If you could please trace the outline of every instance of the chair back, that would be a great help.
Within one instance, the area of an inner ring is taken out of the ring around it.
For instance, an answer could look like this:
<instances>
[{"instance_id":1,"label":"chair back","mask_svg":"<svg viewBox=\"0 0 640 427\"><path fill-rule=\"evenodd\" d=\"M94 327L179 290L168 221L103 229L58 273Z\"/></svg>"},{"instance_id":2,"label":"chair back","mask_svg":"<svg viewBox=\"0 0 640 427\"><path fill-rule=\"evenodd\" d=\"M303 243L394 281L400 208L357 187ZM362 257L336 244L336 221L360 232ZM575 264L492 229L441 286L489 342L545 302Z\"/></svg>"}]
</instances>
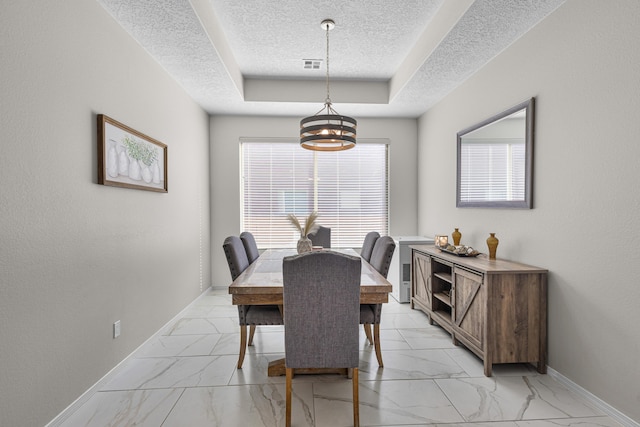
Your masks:
<instances>
[{"instance_id":1,"label":"chair back","mask_svg":"<svg viewBox=\"0 0 640 427\"><path fill-rule=\"evenodd\" d=\"M390 236L382 236L375 243L369 263L384 277L387 278L388 273L396 244Z\"/></svg>"},{"instance_id":2,"label":"chair back","mask_svg":"<svg viewBox=\"0 0 640 427\"><path fill-rule=\"evenodd\" d=\"M361 258L331 251L312 251L295 256L285 257L283 261L283 284L286 368L357 368L359 363L359 322Z\"/></svg>"},{"instance_id":3,"label":"chair back","mask_svg":"<svg viewBox=\"0 0 640 427\"><path fill-rule=\"evenodd\" d=\"M223 247L228 264L232 279L233 281L250 265L242 242L238 236L228 236L223 243Z\"/></svg>"},{"instance_id":4,"label":"chair back","mask_svg":"<svg viewBox=\"0 0 640 427\"><path fill-rule=\"evenodd\" d=\"M240 234L240 238L244 246L245 251L248 259L249 264L253 263L260 255L255 239L252 233L245 231Z\"/></svg>"},{"instance_id":5,"label":"chair back","mask_svg":"<svg viewBox=\"0 0 640 427\"><path fill-rule=\"evenodd\" d=\"M315 233L311 233L307 236L312 242L313 246L321 246L324 248L331 248L331 228L320 226Z\"/></svg>"},{"instance_id":6,"label":"chair back","mask_svg":"<svg viewBox=\"0 0 640 427\"><path fill-rule=\"evenodd\" d=\"M380 235L377 231L370 231L365 237L362 247L360 256L366 261L369 262L371 257L374 246Z\"/></svg>"}]
</instances>

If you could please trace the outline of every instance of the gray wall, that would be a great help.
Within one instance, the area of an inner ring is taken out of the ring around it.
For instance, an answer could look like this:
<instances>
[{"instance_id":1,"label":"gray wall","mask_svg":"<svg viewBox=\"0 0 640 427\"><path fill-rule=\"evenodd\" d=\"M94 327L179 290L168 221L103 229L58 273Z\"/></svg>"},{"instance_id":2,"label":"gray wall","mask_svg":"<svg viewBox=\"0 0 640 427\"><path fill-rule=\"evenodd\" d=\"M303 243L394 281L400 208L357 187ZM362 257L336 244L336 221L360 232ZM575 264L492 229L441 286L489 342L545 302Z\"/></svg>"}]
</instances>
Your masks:
<instances>
[{"instance_id":1,"label":"gray wall","mask_svg":"<svg viewBox=\"0 0 640 427\"><path fill-rule=\"evenodd\" d=\"M0 17L0 139L0 426L41 426L46 424L166 323L210 285L208 139L208 117L185 93L95 1L71 0L64 3L45 1L3 1ZM96 116L99 112L110 116L168 145L169 192L165 194L97 185ZM121 319L122 336L112 339L112 323Z\"/></svg>"},{"instance_id":2,"label":"gray wall","mask_svg":"<svg viewBox=\"0 0 640 427\"><path fill-rule=\"evenodd\" d=\"M222 248L222 243L226 236L240 233L240 165L239 142L241 137L251 137L294 138L299 135L299 122L301 118L216 116L211 118L211 185L212 197L211 201L212 225L212 285L216 287L228 286L231 280ZM415 235L417 228L417 183L415 179L417 172L417 119L376 119L358 118L358 138L389 138L390 145L390 233L400 235Z\"/></svg>"},{"instance_id":3,"label":"gray wall","mask_svg":"<svg viewBox=\"0 0 640 427\"><path fill-rule=\"evenodd\" d=\"M640 223L637 219L640 196L638 173L640 119L640 52L638 48L640 3L635 0L610 2L569 0L549 17L509 48L423 116L419 122L419 232L426 235L449 233L457 226L462 233L462 242L485 252L488 232L495 232L500 241L496 255L549 269L549 366L634 419L640 421L640 371L637 360L640 349L640 312L637 308L640 297ZM456 132L531 97L536 96L536 126L534 168L534 210L455 209Z\"/></svg>"}]
</instances>

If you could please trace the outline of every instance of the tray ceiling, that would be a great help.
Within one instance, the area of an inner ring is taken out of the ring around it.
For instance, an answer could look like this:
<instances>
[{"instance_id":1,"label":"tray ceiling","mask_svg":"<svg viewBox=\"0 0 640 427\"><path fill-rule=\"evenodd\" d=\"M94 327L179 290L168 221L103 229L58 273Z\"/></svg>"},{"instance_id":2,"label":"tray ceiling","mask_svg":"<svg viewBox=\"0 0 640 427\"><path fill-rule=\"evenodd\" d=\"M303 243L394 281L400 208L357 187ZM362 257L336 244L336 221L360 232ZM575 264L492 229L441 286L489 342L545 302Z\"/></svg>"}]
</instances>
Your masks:
<instances>
[{"instance_id":1,"label":"tray ceiling","mask_svg":"<svg viewBox=\"0 0 640 427\"><path fill-rule=\"evenodd\" d=\"M330 32L330 50L329 54L331 99L339 113L359 117L418 117L562 4L566 0L354 0L339 2L332 0L280 0L276 1L202 0L152 0L141 2L126 0L97 0L132 37L170 74L201 107L211 114L235 114L304 116L315 113L321 107L326 95L325 75L326 35L319 23L326 18L334 19L337 27ZM304 69L304 59L321 60L320 69Z\"/></svg>"}]
</instances>

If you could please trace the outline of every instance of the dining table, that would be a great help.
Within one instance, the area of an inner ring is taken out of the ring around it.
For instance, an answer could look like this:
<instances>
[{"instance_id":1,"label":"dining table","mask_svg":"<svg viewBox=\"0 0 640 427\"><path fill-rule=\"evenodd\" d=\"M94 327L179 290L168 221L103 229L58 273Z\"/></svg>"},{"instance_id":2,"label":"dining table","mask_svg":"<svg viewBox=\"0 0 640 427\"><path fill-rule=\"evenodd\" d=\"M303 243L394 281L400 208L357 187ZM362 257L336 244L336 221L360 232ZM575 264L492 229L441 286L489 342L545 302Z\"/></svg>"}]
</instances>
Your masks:
<instances>
[{"instance_id":1,"label":"dining table","mask_svg":"<svg viewBox=\"0 0 640 427\"><path fill-rule=\"evenodd\" d=\"M233 305L277 305L283 313L283 276L282 272L283 258L287 256L297 255L297 251L293 249L267 249L235 279L229 287ZM391 283L366 261L362 259L361 265L360 304L378 304L387 303L392 287ZM277 376L285 374L284 358L270 362L268 370L268 376ZM330 250L355 256L360 256L354 249L320 249L324 250ZM314 369L310 370L299 371L295 373L322 373L330 371ZM341 372L341 370L331 370L331 372Z\"/></svg>"}]
</instances>

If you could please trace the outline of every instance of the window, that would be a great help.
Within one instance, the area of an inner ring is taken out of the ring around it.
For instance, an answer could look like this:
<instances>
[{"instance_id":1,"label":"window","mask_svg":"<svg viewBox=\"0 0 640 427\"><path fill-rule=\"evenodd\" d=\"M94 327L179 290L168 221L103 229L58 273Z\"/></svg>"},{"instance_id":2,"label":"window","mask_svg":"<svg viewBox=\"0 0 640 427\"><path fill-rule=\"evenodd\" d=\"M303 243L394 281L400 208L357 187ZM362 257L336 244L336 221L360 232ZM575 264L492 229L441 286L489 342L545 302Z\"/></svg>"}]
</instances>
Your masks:
<instances>
[{"instance_id":1,"label":"window","mask_svg":"<svg viewBox=\"0 0 640 427\"><path fill-rule=\"evenodd\" d=\"M302 149L296 141L279 142L249 140L241 142L241 228L253 233L260 248L293 248L300 237L287 218L287 214L294 213L302 222L313 209L319 212L318 223L331 229L333 247L360 247L367 232L374 230L383 235L388 234L388 145L384 143L359 143L354 149L338 152L318 152Z\"/></svg>"}]
</instances>

